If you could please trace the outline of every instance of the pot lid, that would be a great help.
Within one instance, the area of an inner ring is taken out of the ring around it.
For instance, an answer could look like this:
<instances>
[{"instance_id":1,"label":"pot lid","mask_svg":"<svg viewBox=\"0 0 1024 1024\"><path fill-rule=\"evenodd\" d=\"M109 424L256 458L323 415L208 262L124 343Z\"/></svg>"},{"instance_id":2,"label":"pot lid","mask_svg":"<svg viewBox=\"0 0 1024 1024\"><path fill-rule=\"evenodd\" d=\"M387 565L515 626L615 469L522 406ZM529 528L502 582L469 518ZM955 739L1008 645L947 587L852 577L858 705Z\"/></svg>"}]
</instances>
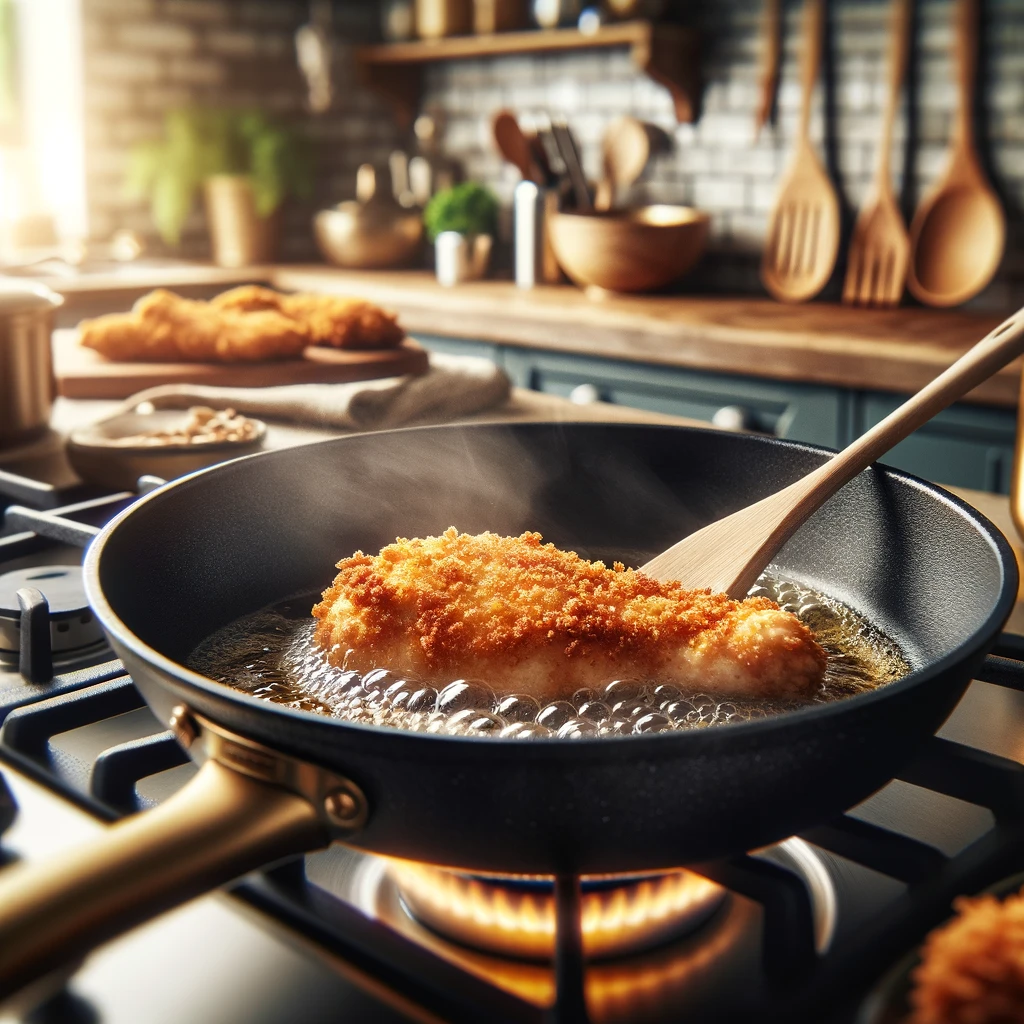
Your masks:
<instances>
[{"instance_id":1,"label":"pot lid","mask_svg":"<svg viewBox=\"0 0 1024 1024\"><path fill-rule=\"evenodd\" d=\"M63 303L63 298L41 283L15 280L0 280L0 316L55 308Z\"/></svg>"}]
</instances>

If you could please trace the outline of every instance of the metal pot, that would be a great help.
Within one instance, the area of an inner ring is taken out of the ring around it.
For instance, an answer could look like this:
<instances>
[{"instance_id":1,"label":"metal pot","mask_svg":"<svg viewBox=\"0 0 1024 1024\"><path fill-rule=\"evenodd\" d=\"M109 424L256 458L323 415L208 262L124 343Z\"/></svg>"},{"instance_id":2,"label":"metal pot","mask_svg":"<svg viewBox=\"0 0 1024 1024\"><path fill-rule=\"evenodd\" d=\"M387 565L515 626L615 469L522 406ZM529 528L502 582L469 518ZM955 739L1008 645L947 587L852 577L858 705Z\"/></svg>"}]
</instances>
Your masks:
<instances>
[{"instance_id":1,"label":"metal pot","mask_svg":"<svg viewBox=\"0 0 1024 1024\"><path fill-rule=\"evenodd\" d=\"M0 285L0 449L25 443L44 433L48 427L55 391L51 346L54 310L64 300L43 285L23 282Z\"/></svg>"}]
</instances>

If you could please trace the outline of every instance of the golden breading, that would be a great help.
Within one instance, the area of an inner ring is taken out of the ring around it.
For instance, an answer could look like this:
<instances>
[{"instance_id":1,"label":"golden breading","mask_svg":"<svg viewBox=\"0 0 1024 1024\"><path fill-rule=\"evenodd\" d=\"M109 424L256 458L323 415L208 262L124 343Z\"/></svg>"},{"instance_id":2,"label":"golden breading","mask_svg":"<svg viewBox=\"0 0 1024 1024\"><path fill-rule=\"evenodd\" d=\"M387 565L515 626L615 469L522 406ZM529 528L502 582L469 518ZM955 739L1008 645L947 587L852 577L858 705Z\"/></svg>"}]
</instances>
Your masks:
<instances>
[{"instance_id":1,"label":"golden breading","mask_svg":"<svg viewBox=\"0 0 1024 1024\"><path fill-rule=\"evenodd\" d=\"M617 563L612 569L544 543L536 532L509 539L489 533L468 537L451 528L439 537L396 541L374 557L360 552L338 563L339 574L312 613L319 621L314 635L332 663L362 671L381 666L441 683L462 677L482 678L498 691L527 693L546 698L568 697L578 688L599 685L617 677L641 677L724 695L789 698L809 695L821 683L827 657L804 624L763 597L740 601L671 583L661 583Z\"/></svg>"},{"instance_id":2,"label":"golden breading","mask_svg":"<svg viewBox=\"0 0 1024 1024\"><path fill-rule=\"evenodd\" d=\"M909 1024L1006 1024L1024 1020L1024 894L1019 893L1001 901L991 895L957 899L953 904L958 914L955 918L929 935L922 949L922 962L913 972L914 987L910 995L912 1009Z\"/></svg>"},{"instance_id":3,"label":"golden breading","mask_svg":"<svg viewBox=\"0 0 1024 1024\"><path fill-rule=\"evenodd\" d=\"M271 310L250 313L232 310L219 310L204 302L185 299L164 289L158 289L139 299L130 314L114 314L83 322L80 326L80 343L113 360L130 361L251 362L298 357L310 341L295 321Z\"/></svg>"},{"instance_id":4,"label":"golden breading","mask_svg":"<svg viewBox=\"0 0 1024 1024\"><path fill-rule=\"evenodd\" d=\"M248 311L273 309L297 321L308 334L311 344L357 349L387 348L399 345L405 333L397 322L397 316L363 299L338 296L302 293L286 294L255 285L237 287L217 296L211 302L219 309Z\"/></svg>"}]
</instances>

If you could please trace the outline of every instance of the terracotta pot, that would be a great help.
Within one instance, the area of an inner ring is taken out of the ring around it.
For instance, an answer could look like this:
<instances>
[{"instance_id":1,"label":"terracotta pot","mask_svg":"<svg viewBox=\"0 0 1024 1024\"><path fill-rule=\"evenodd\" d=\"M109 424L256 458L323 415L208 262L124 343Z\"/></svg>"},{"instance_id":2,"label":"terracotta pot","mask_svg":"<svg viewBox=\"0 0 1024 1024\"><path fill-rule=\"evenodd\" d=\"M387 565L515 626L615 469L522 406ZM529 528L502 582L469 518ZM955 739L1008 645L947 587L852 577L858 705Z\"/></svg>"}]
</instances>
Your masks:
<instances>
[{"instance_id":1,"label":"terracotta pot","mask_svg":"<svg viewBox=\"0 0 1024 1024\"><path fill-rule=\"evenodd\" d=\"M207 217L211 237L213 261L222 267L242 267L275 261L279 249L281 217L279 209L266 218L259 217L256 212L254 196L250 180L245 175L215 175L205 182L204 189Z\"/></svg>"}]
</instances>

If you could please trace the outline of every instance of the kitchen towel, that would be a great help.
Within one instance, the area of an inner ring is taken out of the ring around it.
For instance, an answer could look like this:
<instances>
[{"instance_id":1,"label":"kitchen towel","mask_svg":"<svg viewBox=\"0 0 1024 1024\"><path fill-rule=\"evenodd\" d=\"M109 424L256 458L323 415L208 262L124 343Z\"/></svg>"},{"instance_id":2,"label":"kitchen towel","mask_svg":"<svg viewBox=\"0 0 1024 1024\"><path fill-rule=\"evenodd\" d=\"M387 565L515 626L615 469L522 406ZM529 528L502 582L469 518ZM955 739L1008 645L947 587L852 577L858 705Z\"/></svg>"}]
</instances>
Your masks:
<instances>
[{"instance_id":1,"label":"kitchen towel","mask_svg":"<svg viewBox=\"0 0 1024 1024\"><path fill-rule=\"evenodd\" d=\"M512 386L506 373L488 359L431 353L429 369L423 374L337 384L306 384L256 388L237 388L182 384L161 385L141 391L126 400L116 414L133 410L148 402L153 408L186 408L200 404L220 408L231 407L241 414L300 423L357 430L387 429L413 422L442 422L494 407L508 398Z\"/></svg>"}]
</instances>

